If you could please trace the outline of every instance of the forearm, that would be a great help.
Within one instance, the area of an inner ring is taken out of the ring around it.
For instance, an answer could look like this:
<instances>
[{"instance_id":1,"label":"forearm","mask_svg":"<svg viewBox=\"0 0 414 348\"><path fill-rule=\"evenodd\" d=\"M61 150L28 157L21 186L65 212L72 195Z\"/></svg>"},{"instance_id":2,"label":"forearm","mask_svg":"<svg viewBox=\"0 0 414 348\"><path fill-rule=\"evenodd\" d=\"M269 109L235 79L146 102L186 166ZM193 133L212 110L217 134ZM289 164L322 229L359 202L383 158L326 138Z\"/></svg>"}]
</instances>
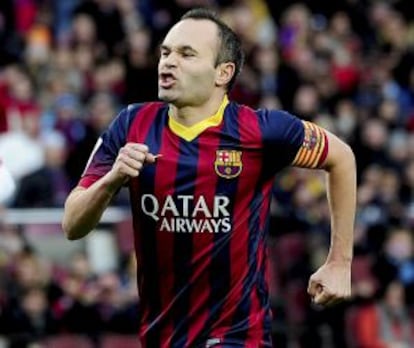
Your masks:
<instances>
[{"instance_id":1,"label":"forearm","mask_svg":"<svg viewBox=\"0 0 414 348\"><path fill-rule=\"evenodd\" d=\"M327 185L328 200L331 214L331 243L327 261L330 262L342 261L351 262L353 254L353 235L356 206L356 176L355 159L352 150L348 147L344 147L340 156L341 160L336 162L327 168L328 172Z\"/></svg>"},{"instance_id":2,"label":"forearm","mask_svg":"<svg viewBox=\"0 0 414 348\"><path fill-rule=\"evenodd\" d=\"M70 240L74 240L79 239L87 235L92 229L96 227L104 211L117 191L117 187L110 184L106 176L105 176L86 189L78 187L73 190L66 200L62 225L63 230L66 236Z\"/></svg>"}]
</instances>

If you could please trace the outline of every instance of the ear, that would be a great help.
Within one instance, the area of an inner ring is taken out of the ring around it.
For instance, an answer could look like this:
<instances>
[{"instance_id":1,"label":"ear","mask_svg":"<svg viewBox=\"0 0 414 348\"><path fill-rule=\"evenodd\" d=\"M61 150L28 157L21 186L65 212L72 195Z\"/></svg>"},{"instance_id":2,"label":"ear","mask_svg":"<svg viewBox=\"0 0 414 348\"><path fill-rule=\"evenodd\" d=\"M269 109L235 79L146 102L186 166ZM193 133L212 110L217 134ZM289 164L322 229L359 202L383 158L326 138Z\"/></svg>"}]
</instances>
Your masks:
<instances>
[{"instance_id":1,"label":"ear","mask_svg":"<svg viewBox=\"0 0 414 348\"><path fill-rule=\"evenodd\" d=\"M235 64L231 62L224 62L226 63L221 63L217 66L216 71L216 80L215 82L217 86L226 86L230 81L234 75L235 73Z\"/></svg>"}]
</instances>

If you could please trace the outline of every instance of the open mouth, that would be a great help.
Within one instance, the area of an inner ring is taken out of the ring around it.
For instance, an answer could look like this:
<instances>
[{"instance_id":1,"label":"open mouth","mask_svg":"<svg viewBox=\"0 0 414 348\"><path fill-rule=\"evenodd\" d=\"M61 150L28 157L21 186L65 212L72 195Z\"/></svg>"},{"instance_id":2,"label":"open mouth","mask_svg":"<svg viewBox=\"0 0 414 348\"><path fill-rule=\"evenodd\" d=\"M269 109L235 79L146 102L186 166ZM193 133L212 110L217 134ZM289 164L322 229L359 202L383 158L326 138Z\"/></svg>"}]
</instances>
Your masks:
<instances>
[{"instance_id":1,"label":"open mouth","mask_svg":"<svg viewBox=\"0 0 414 348\"><path fill-rule=\"evenodd\" d=\"M159 76L159 86L166 89L170 88L175 84L176 80L175 76L171 73L160 73Z\"/></svg>"}]
</instances>

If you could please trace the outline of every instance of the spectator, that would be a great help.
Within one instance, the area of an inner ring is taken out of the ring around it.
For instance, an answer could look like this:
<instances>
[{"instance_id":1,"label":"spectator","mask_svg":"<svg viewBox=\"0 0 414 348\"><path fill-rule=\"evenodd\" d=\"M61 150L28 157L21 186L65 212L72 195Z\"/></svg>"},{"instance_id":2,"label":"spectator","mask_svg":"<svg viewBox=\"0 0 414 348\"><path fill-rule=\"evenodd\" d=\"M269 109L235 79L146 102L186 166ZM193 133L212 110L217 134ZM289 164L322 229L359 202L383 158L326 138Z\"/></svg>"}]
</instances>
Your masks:
<instances>
[{"instance_id":1,"label":"spectator","mask_svg":"<svg viewBox=\"0 0 414 348\"><path fill-rule=\"evenodd\" d=\"M393 281L386 285L383 293L378 301L373 304L362 307L358 312L354 318L355 336L356 346L360 348L409 348L414 340L412 328L413 322L408 313L405 305L404 292L403 286L398 281Z\"/></svg>"},{"instance_id":2,"label":"spectator","mask_svg":"<svg viewBox=\"0 0 414 348\"><path fill-rule=\"evenodd\" d=\"M45 158L43 166L37 170L21 178L18 190L13 205L16 207L56 207L63 206L64 200L70 189L70 183L64 167L66 156L66 145L64 136L58 132L45 133L41 140Z\"/></svg>"},{"instance_id":3,"label":"spectator","mask_svg":"<svg viewBox=\"0 0 414 348\"><path fill-rule=\"evenodd\" d=\"M11 198L14 193L15 189L15 183L8 169L5 165L1 160L1 157L0 159L0 180L1 184L0 191L0 206L4 204Z\"/></svg>"},{"instance_id":4,"label":"spectator","mask_svg":"<svg viewBox=\"0 0 414 348\"><path fill-rule=\"evenodd\" d=\"M383 253L378 258L374 266L374 271L381 284L385 285L395 279L401 283L405 289L405 299L409 305L413 305L414 301L414 243L413 236L408 229L401 228L397 228L391 230L386 240L383 249Z\"/></svg>"},{"instance_id":5,"label":"spectator","mask_svg":"<svg viewBox=\"0 0 414 348\"><path fill-rule=\"evenodd\" d=\"M25 290L21 295L18 301L18 306L13 308L6 308L4 316L4 325L1 330L9 335L10 341L9 348L28 347L32 345L38 344L44 339L57 333L59 325L48 305L47 294L43 288L32 287Z\"/></svg>"}]
</instances>

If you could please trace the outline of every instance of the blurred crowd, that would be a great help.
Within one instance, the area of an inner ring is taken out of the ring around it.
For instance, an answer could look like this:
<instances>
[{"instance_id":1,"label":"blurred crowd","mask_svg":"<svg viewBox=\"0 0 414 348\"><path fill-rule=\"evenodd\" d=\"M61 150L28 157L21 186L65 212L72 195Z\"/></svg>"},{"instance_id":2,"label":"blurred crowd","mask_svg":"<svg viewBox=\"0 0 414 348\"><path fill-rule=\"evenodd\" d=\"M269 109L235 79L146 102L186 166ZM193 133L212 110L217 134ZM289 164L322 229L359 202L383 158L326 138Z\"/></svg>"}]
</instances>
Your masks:
<instances>
[{"instance_id":1,"label":"blurred crowd","mask_svg":"<svg viewBox=\"0 0 414 348\"><path fill-rule=\"evenodd\" d=\"M97 139L121 108L127 104L157 99L157 67L158 45L171 25L189 8L203 6L215 8L242 39L247 58L245 66L230 96L234 100L258 108L280 108L325 127L349 143L355 151L358 168L358 210L355 233L355 260L353 266L353 299L349 302L326 310L310 306L306 291L308 277L324 259L329 245L330 219L325 193L324 173L290 168L279 174L274 185L269 238L269 270L274 318L273 332L278 347L322 347L401 348L414 346L414 17L408 0L269 1L261 0L0 0L0 158L16 181L16 191L4 206L11 208L61 207L67 194L77 183ZM36 253L25 241L25 227L3 224L0 229L0 333L18 344L62 332L85 333L94 338L104 330L134 334L139 300L134 290L130 256L124 254L118 270L104 274L93 274L86 254L75 254L65 269L59 269ZM124 206L129 198L121 193L113 204ZM89 318L81 325L80 317Z\"/></svg>"}]
</instances>

